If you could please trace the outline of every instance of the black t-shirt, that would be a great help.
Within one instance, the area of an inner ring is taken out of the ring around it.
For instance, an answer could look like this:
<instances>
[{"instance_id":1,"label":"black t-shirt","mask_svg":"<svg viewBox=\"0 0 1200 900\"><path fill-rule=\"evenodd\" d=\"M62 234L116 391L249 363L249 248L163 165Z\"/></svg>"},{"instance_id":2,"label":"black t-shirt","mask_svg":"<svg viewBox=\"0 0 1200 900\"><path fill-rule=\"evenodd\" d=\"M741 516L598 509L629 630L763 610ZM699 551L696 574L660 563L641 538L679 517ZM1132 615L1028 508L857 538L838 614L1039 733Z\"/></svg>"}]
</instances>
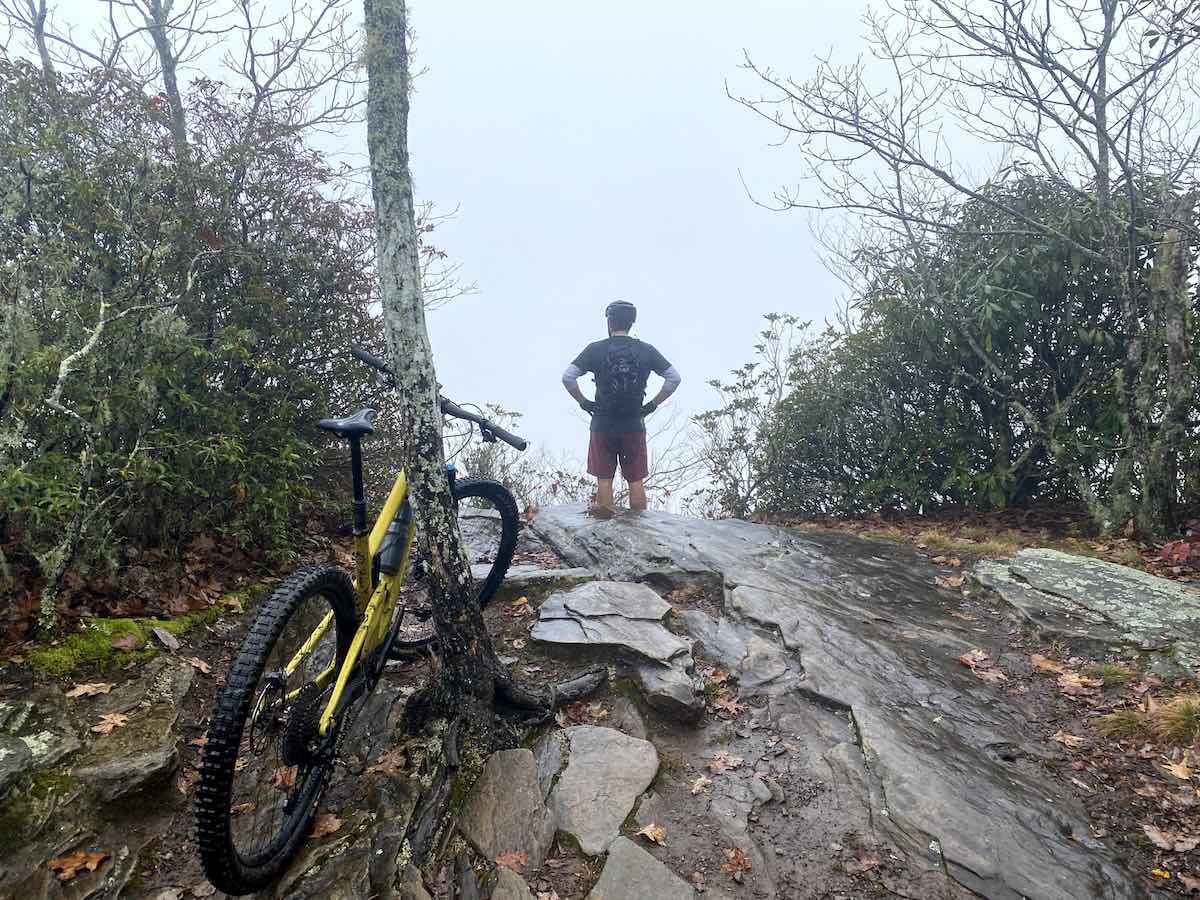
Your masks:
<instances>
[{"instance_id":1,"label":"black t-shirt","mask_svg":"<svg viewBox=\"0 0 1200 900\"><path fill-rule=\"evenodd\" d=\"M607 432L634 432L644 430L644 423L640 413L622 414L604 413L603 408L607 399L603 394L605 379L600 371L613 348L621 341L630 346L638 361L640 386L638 395L640 408L648 378L651 371L661 376L671 365L654 346L627 335L619 335L589 344L572 363L584 373L591 372L596 376L597 392L596 401L599 408L592 417L591 430Z\"/></svg>"}]
</instances>

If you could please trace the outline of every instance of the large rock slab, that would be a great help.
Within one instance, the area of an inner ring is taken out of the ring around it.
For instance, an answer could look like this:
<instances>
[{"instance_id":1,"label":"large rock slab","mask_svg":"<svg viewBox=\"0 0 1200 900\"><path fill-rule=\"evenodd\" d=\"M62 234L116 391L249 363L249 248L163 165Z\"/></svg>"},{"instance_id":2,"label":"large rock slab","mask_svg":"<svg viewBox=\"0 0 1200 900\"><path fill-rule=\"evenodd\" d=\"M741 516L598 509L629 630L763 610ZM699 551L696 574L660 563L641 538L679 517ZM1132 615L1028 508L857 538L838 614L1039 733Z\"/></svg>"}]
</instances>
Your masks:
<instances>
[{"instance_id":1,"label":"large rock slab","mask_svg":"<svg viewBox=\"0 0 1200 900\"><path fill-rule=\"evenodd\" d=\"M531 637L539 642L567 647L621 652L646 660L666 665L676 658L690 654L690 643L669 631L662 623L671 606L651 589L643 584L597 581L554 594L543 603L539 611L539 620L531 631Z\"/></svg>"},{"instance_id":2,"label":"large rock slab","mask_svg":"<svg viewBox=\"0 0 1200 900\"><path fill-rule=\"evenodd\" d=\"M653 744L608 728L582 725L566 729L565 734L570 746L568 762L551 793L549 802L561 830L573 836L587 855L601 854L619 833L622 824L637 800L654 778L658 769L658 754Z\"/></svg>"},{"instance_id":3,"label":"large rock slab","mask_svg":"<svg viewBox=\"0 0 1200 900\"><path fill-rule=\"evenodd\" d=\"M785 653L799 693L829 708L850 710L868 793L871 817L903 851L924 859L935 846L949 876L980 895L998 900L1078 900L1083 897L1116 900L1147 897L1145 889L1092 835L1085 812L1070 793L1039 767L1006 759L993 748L1033 738L1025 715L1011 705L1003 690L972 677L956 658L977 645L978 633L952 615L962 598L936 587L934 567L907 548L844 535L803 532L736 521L691 520L657 512L618 515L604 521L588 516L584 507L557 507L541 511L533 526L568 564L590 567L604 576L684 584L700 580L724 585L726 616ZM758 678L770 677L778 668L768 654L754 664ZM709 635L724 653L737 654L737 645L718 630Z\"/></svg>"},{"instance_id":4,"label":"large rock slab","mask_svg":"<svg viewBox=\"0 0 1200 900\"><path fill-rule=\"evenodd\" d=\"M190 689L195 671L188 663L161 655L148 664L144 673L97 703L94 713L120 712L128 715L128 722L110 733L98 736L75 758L72 774L93 788L102 800L113 800L159 784L174 772L178 764L178 738L175 727L182 701Z\"/></svg>"},{"instance_id":5,"label":"large rock slab","mask_svg":"<svg viewBox=\"0 0 1200 900\"><path fill-rule=\"evenodd\" d=\"M672 872L649 853L624 837L612 841L606 861L599 880L585 900L695 900L696 893L693 887Z\"/></svg>"},{"instance_id":6,"label":"large rock slab","mask_svg":"<svg viewBox=\"0 0 1200 900\"><path fill-rule=\"evenodd\" d=\"M19 738L11 735L0 734L0 796L23 775L33 768L33 755L27 744Z\"/></svg>"},{"instance_id":7,"label":"large rock slab","mask_svg":"<svg viewBox=\"0 0 1200 900\"><path fill-rule=\"evenodd\" d=\"M458 823L459 831L476 850L492 860L502 853L524 853L528 856L527 871L535 871L540 868L555 834L555 819L543 800L534 754L526 749L498 751L490 756L463 806Z\"/></svg>"},{"instance_id":8,"label":"large rock slab","mask_svg":"<svg viewBox=\"0 0 1200 900\"><path fill-rule=\"evenodd\" d=\"M506 868L499 868L497 880L491 896L491 900L532 900L532 894L527 883L516 873Z\"/></svg>"},{"instance_id":9,"label":"large rock slab","mask_svg":"<svg viewBox=\"0 0 1200 900\"><path fill-rule=\"evenodd\" d=\"M1200 666L1200 590L1111 562L1063 553L1052 549L1024 549L1008 561L982 561L973 570L976 581L993 590L1028 622L1050 635L1108 644L1131 645L1143 650L1174 650L1178 661L1189 668Z\"/></svg>"}]
</instances>

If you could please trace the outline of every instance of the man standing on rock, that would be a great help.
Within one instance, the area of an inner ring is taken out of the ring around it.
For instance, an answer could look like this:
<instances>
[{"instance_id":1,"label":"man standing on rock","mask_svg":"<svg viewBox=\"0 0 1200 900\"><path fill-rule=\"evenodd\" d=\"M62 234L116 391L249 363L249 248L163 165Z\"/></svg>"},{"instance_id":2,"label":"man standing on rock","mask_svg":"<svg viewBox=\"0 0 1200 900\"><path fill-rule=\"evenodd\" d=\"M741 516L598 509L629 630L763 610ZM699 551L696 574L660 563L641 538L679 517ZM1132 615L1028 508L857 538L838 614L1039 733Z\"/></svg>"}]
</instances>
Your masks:
<instances>
[{"instance_id":1,"label":"man standing on rock","mask_svg":"<svg viewBox=\"0 0 1200 900\"><path fill-rule=\"evenodd\" d=\"M656 348L628 335L636 319L636 307L627 301L616 301L608 305L605 312L609 337L588 345L567 368L562 378L566 390L592 418L588 457L588 473L597 478L596 506L608 509L614 508L613 481L618 463L629 488L630 509L643 510L647 505L644 481L648 473L648 456L644 418L674 393L681 380L681 376ZM585 398L578 385L578 377L587 372L594 373L595 400ZM651 371L663 378L663 385L652 401L644 402L647 381Z\"/></svg>"}]
</instances>

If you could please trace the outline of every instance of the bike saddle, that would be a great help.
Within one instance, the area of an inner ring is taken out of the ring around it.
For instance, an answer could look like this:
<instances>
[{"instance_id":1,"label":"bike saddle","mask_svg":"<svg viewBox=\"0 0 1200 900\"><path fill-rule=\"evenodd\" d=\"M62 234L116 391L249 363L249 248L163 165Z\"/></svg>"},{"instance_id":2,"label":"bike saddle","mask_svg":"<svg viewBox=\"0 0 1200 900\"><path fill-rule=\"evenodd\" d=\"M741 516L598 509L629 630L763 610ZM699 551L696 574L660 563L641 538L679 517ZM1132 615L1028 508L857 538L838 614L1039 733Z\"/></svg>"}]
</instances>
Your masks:
<instances>
[{"instance_id":1,"label":"bike saddle","mask_svg":"<svg viewBox=\"0 0 1200 900\"><path fill-rule=\"evenodd\" d=\"M324 419L317 423L318 428L335 434L342 438L363 436L373 434L374 430L373 423L377 415L377 411L370 408L364 408L347 417L335 419Z\"/></svg>"}]
</instances>

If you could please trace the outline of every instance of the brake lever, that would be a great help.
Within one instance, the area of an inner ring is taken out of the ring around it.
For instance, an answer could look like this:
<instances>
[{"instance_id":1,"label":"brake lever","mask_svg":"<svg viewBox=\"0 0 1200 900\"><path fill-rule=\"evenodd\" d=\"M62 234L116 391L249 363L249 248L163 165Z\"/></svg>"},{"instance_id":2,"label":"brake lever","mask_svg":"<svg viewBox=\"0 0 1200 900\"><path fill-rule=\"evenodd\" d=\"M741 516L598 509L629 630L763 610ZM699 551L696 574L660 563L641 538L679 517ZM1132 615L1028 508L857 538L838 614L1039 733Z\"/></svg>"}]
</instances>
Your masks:
<instances>
[{"instance_id":1,"label":"brake lever","mask_svg":"<svg viewBox=\"0 0 1200 900\"><path fill-rule=\"evenodd\" d=\"M491 430L484 427L480 427L481 439L484 443L494 443L498 440Z\"/></svg>"}]
</instances>

